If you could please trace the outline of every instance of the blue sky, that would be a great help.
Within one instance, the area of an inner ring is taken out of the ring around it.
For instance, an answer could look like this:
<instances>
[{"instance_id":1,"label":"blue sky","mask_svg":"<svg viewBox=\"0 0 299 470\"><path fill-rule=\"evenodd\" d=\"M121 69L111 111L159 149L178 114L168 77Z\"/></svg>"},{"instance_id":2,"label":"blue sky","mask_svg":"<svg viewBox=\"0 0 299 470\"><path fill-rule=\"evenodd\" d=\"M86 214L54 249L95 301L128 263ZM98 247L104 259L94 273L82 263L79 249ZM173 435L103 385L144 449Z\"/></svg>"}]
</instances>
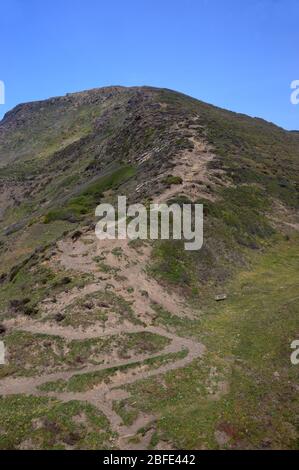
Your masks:
<instances>
[{"instance_id":1,"label":"blue sky","mask_svg":"<svg viewBox=\"0 0 299 470\"><path fill-rule=\"evenodd\" d=\"M290 83L299 78L299 0L293 0L93 0L1 0L0 5L0 80L4 81L6 89L6 104L0 106L0 117L9 109L21 102L31 101L64 94L68 92L109 85L148 85L171 88L225 108L270 120L288 129L299 129L299 107L290 103Z\"/></svg>"}]
</instances>

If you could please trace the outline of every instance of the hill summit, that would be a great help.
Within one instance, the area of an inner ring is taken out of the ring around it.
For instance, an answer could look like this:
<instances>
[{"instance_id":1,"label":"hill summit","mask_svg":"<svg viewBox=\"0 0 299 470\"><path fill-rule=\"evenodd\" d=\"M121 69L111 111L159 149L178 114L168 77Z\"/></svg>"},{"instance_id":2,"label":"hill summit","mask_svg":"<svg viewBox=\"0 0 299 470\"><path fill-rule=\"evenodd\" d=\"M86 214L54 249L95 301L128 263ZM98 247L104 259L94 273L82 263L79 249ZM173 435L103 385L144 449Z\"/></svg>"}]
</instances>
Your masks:
<instances>
[{"instance_id":1,"label":"hill summit","mask_svg":"<svg viewBox=\"0 0 299 470\"><path fill-rule=\"evenodd\" d=\"M298 332L298 227L299 141L298 132L289 132L263 120L224 110L167 89L112 86L19 105L5 115L0 124L0 337L6 348L6 363L0 367L0 448L168 448L296 448L298 437L296 418L298 371L290 362L290 344ZM95 207L102 202L115 204L119 195L126 195L129 203L202 203L204 212L204 244L200 250L191 252L184 250L184 240L98 240L95 236Z\"/></svg>"}]
</instances>

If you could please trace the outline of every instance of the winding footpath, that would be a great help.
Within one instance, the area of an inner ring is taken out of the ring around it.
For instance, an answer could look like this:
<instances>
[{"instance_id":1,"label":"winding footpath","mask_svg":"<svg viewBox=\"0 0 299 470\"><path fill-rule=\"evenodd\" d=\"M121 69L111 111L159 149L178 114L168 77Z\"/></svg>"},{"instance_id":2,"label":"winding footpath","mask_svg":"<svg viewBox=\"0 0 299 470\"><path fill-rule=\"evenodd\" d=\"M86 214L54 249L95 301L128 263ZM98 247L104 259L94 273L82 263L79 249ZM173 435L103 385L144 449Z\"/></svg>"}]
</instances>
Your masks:
<instances>
[{"instance_id":1,"label":"winding footpath","mask_svg":"<svg viewBox=\"0 0 299 470\"><path fill-rule=\"evenodd\" d=\"M96 280L81 289L75 288L58 296L55 303L42 303L46 317L39 320L33 320L27 317L23 317L5 322L8 329L30 332L32 334L46 334L60 337L67 341L106 337L127 333L135 333L148 332L170 339L169 345L154 354L138 354L129 359L118 360L103 364L86 366L79 369L67 370L30 377L5 377L0 382L0 394L4 396L15 394L22 394L53 397L65 402L72 400L85 401L95 406L103 412L109 420L111 428L118 436L115 446L122 449L147 448L153 431L149 425L159 417L140 413L132 425L126 427L113 407L114 401L128 398L129 394L125 387L137 381L160 375L184 367L193 360L202 356L205 350L203 345L195 340L182 337L160 326L152 326L153 312L150 301L155 300L175 316L191 315L191 311L186 308L187 314L181 307L184 303L175 295L169 293L155 281L147 276L142 266L142 256L133 249L129 248L127 243L122 243L123 254L121 259L111 255L112 246L106 256L106 262L111 266L117 267L120 281L116 282L112 274L103 277L92 257L91 247L79 240L75 242L69 241L60 243L58 255L55 260L65 268L81 272L92 272ZM112 285L119 296L132 303L134 311L138 313L143 325L132 324L127 320L120 324L106 328L96 323L88 328L75 328L71 326L61 326L46 319L48 315L60 312L77 300L90 294L105 290L108 284ZM39 388L48 382L62 380L66 382L74 376L128 366L133 365L124 371L121 370L111 376L108 383L103 381L86 391L79 392L61 391L43 391ZM142 362L169 354L175 354L183 351L187 354L178 359L174 358L156 367L145 366ZM142 428L149 426L149 431L143 435L141 441L134 443L130 439ZM139 289L132 298L128 292L128 286L136 285L138 282ZM146 289L150 296L144 296L139 293L140 289Z\"/></svg>"}]
</instances>

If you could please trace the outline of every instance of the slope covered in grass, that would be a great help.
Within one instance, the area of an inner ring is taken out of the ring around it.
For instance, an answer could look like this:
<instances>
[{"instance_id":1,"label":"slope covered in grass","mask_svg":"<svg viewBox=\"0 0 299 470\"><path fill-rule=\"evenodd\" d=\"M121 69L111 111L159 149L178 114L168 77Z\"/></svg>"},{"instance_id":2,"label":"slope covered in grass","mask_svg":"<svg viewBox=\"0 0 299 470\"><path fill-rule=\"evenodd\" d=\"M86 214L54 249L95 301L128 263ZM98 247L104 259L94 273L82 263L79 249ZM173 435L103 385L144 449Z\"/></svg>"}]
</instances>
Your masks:
<instances>
[{"instance_id":1,"label":"slope covered in grass","mask_svg":"<svg viewBox=\"0 0 299 470\"><path fill-rule=\"evenodd\" d=\"M299 142L298 135L261 120L223 110L170 90L147 87L108 87L17 106L0 123L0 339L6 341L8 362L0 371L0 418L0 448L133 448L164 446L179 448L298 448L298 368L290 363L290 344L298 335L298 188ZM97 241L94 232L96 206L102 202L115 203L118 195L126 195L129 203L143 203L148 207L151 202L202 203L204 212L204 244L200 251L185 251L184 240L132 241ZM225 302L215 302L216 294L227 295Z\"/></svg>"},{"instance_id":2,"label":"slope covered in grass","mask_svg":"<svg viewBox=\"0 0 299 470\"><path fill-rule=\"evenodd\" d=\"M132 397L120 406L120 410L130 407L132 416L136 415L138 410L158 413L160 417L153 440L169 441L178 448L196 449L203 448L298 448L298 390L299 368L291 363L291 342L298 337L299 329L298 317L299 265L299 238L295 237L289 241L281 242L260 257L256 256L251 270L242 272L229 286L228 300L207 308L199 321L180 320L158 309L156 322L174 328L179 334L198 337L207 347L207 354L183 369L167 373L163 378L163 388L159 379L150 379L128 386Z\"/></svg>"}]
</instances>

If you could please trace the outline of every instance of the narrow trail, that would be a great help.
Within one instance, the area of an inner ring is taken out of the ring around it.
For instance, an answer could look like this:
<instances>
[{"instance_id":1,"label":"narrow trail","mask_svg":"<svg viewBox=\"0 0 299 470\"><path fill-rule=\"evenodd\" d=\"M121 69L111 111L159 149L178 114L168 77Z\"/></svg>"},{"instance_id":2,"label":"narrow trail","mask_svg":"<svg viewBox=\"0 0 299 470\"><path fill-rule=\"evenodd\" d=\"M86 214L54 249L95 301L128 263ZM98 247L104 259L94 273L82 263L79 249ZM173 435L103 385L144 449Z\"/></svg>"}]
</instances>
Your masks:
<instances>
[{"instance_id":1,"label":"narrow trail","mask_svg":"<svg viewBox=\"0 0 299 470\"><path fill-rule=\"evenodd\" d=\"M164 365L153 371L149 371L145 373L136 374L133 380L125 379L121 385L125 385L144 378L166 372L185 365L185 364L202 355L205 347L201 344L189 339L179 337L159 327L140 328L137 332L149 332L169 338L172 342L158 353L152 354L139 354L128 360L122 360L109 364L103 364L92 366L87 366L80 369L71 370L47 374L37 377L7 377L2 379L0 383L0 394L5 395L21 393L40 394L41 392L36 388L49 381L63 380L67 380L76 375L80 375L92 372L96 372L113 368L142 362L145 360L155 358L158 356L172 353L176 353L185 349L189 351L186 357L173 363ZM102 336L96 336L97 339Z\"/></svg>"},{"instance_id":2,"label":"narrow trail","mask_svg":"<svg viewBox=\"0 0 299 470\"><path fill-rule=\"evenodd\" d=\"M114 409L114 402L130 396L125 387L137 381L157 376L184 367L195 359L201 357L205 350L204 346L195 340L179 336L163 327L151 324L156 315L151 303L156 302L175 316L194 318L194 313L176 293L168 291L154 279L149 278L144 268L149 255L149 247L145 246L142 250L137 251L129 246L127 240L108 240L107 246L99 246L92 233L85 233L82 240L65 240L58 243L57 254L50 260L53 269L60 267L77 272L93 273L94 280L82 288L75 288L58 294L54 302L46 298L40 305L43 314L37 320L22 316L8 320L6 324L8 331L24 331L34 334L45 334L50 336L63 338L67 341L106 337L120 335L126 333L142 333L147 332L170 339L170 344L155 354L138 354L128 359L119 359L111 354L111 361L96 365L88 365L81 368L64 370L31 377L5 377L0 382L0 394L4 396L18 394L54 397L64 402L77 400L91 403L103 412L109 420L111 428L118 436L115 446L122 449L147 448L154 429L155 416L139 413L136 420L129 426L125 426L121 418ZM107 321L107 326L95 321L91 326L84 327L62 326L51 318L56 314L72 307L79 300L98 292L105 293L108 286L112 287L114 293L130 304L140 324L134 324L130 319L120 318L117 322ZM89 390L80 392L63 391L47 392L39 388L44 384L61 380L66 382L75 376L103 371L119 367L110 375L108 384L103 380ZM166 363L155 366L144 361L182 352L187 352L183 358L168 358ZM102 273L94 257L99 253L109 267L109 272ZM131 440L141 427L149 430L138 439ZM113 252L116 248L121 255L116 256ZM122 366L132 366L123 370Z\"/></svg>"},{"instance_id":3,"label":"narrow trail","mask_svg":"<svg viewBox=\"0 0 299 470\"><path fill-rule=\"evenodd\" d=\"M80 369L47 374L37 377L8 377L1 380L0 385L0 395L28 394L28 395L53 397L65 402L76 400L87 402L95 406L103 412L109 420L111 428L118 436L116 447L123 449L131 449L146 448L149 443L153 430L149 429L140 443L134 444L129 439L136 434L140 428L144 428L157 417L145 415L141 413L133 424L129 426L124 425L121 418L113 408L113 401L126 398L130 395L122 388L137 381L160 375L184 367L193 360L202 356L205 350L204 346L196 341L178 336L159 327L148 326L144 328L135 328L129 332L149 332L169 338L172 342L161 351L152 355L144 354L137 355L132 359L94 366L87 366ZM48 382L60 380L68 381L71 377L89 373L103 371L111 368L137 364L135 369L121 372L110 378L109 384L102 382L85 392L43 392L38 388ZM143 369L142 362L148 359L153 359L165 354L176 353L184 350L188 351L185 357L149 370ZM35 323L34 332L42 333L44 325ZM62 338L70 339L69 332L64 331L65 336L61 333ZM42 330L37 330L40 325ZM97 334L97 338L102 336Z\"/></svg>"},{"instance_id":4,"label":"narrow trail","mask_svg":"<svg viewBox=\"0 0 299 470\"><path fill-rule=\"evenodd\" d=\"M71 240L64 240L58 243L59 253L52 259L57 266L62 265L65 269L92 274L96 281L82 289L76 289L71 293L58 295L55 304L47 303L46 308L49 313L59 308L64 308L77 298L89 293L112 288L115 293L133 304L134 309L138 314L141 320L147 323L152 317L154 313L151 307L151 301L157 302L166 310L171 311L175 316L194 318L194 312L176 292L165 289L161 284L146 273L145 266L151 249L148 245L137 251L129 245L128 240L96 240L94 233L90 232L75 242ZM96 256L101 256L104 266L109 266L108 272L101 271L101 265L95 261ZM120 251L119 255L114 254L116 249ZM85 244L88 239L92 244ZM133 288L133 292L129 293L130 288Z\"/></svg>"},{"instance_id":5,"label":"narrow trail","mask_svg":"<svg viewBox=\"0 0 299 470\"><path fill-rule=\"evenodd\" d=\"M169 339L171 343L163 349L153 354L136 354L133 358L122 359L113 353L105 363L27 377L6 377L0 380L0 395L25 394L54 397L64 402L78 400L90 403L102 411L109 420L111 428L118 436L114 446L123 449L144 449L148 447L158 416L140 412L134 422L128 426L124 424L121 417L114 409L114 403L130 396L126 387L138 381L162 375L183 367L204 354L205 346L194 339L182 337L164 327L152 325L157 315L153 307L154 302L172 315L181 318L194 318L200 314L189 307L179 293L169 289L148 275L146 268L150 255L151 247L146 243L137 249L131 246L127 240L97 240L93 232L86 228L76 240L66 238L58 242L55 252L49 261L49 267L54 271L62 269L74 274L87 273L93 278L86 285L62 292L54 298L44 299L39 306L42 313L40 318L36 319L20 316L5 321L7 331L24 331L34 334L42 334L62 338L68 341L117 336L126 333L141 333L148 332ZM93 298L93 294L102 293L111 292L131 306L135 319L124 317L109 310L104 324L95 320L92 324L75 326L58 324L54 317L59 313L70 312L76 316L76 302L86 298ZM166 190L156 202L164 201L183 191L192 198L202 194L202 182L208 179L207 166L213 157L211 150L206 144L194 141L194 152L183 155L175 170L177 175L182 177L184 183L179 187L172 187ZM79 392L67 391L43 391L39 388L48 382L64 381L67 389L67 382L74 376L103 371L115 368L108 381L101 381L88 390ZM167 357L166 362L154 364L155 358L160 360L163 356ZM185 355L178 358L170 356L184 351ZM142 428L147 430L142 435L137 432ZM151 359L154 362L143 362Z\"/></svg>"},{"instance_id":6,"label":"narrow trail","mask_svg":"<svg viewBox=\"0 0 299 470\"><path fill-rule=\"evenodd\" d=\"M71 326L60 326L56 324L47 322L42 323L38 321L27 318L19 318L16 320L10 320L6 322L6 328L25 331L34 334L42 334L55 336L63 338L69 341L90 339L117 335L125 333L140 333L145 331L145 326L133 325L129 322L125 321L116 328L103 327L95 323L94 326L83 328L75 328Z\"/></svg>"}]
</instances>

